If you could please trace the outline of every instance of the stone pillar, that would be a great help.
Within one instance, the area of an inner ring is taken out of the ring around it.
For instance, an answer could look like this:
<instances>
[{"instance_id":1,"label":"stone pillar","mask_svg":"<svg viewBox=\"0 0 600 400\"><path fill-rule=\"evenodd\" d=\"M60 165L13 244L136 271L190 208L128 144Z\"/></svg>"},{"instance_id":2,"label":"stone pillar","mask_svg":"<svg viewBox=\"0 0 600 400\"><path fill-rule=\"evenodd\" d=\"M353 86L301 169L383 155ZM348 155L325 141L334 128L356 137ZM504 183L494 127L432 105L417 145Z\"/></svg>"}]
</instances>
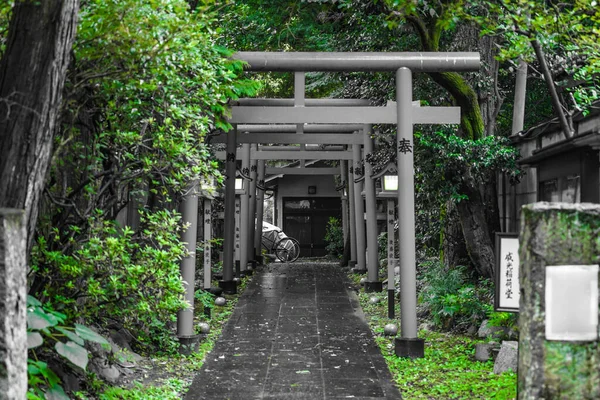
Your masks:
<instances>
[{"instance_id":1,"label":"stone pillar","mask_svg":"<svg viewBox=\"0 0 600 400\"><path fill-rule=\"evenodd\" d=\"M26 258L26 234L24 218L24 211L0 208L0 397L4 399L16 400L25 399L27 390L27 361L26 302L27 290L26 275L27 271Z\"/></svg>"},{"instance_id":2,"label":"stone pillar","mask_svg":"<svg viewBox=\"0 0 600 400\"><path fill-rule=\"evenodd\" d=\"M395 354L401 357L418 358L424 357L424 340L417 337L418 331L417 313L416 274L415 216L414 193L414 173L412 97L412 73L410 69L400 68L396 75L397 125L396 145L397 149L398 184L398 198L397 209L399 228L398 240L399 244L401 337L395 339Z\"/></svg>"},{"instance_id":3,"label":"stone pillar","mask_svg":"<svg viewBox=\"0 0 600 400\"><path fill-rule=\"evenodd\" d=\"M368 257L367 262L367 280L364 287L366 292L379 292L383 290L382 282L379 278L379 268L377 234L376 199L375 186L375 181L372 177L373 171L372 165L366 161L368 155L374 152L374 142L371 137L372 131L372 125L365 125L363 133L364 137L364 152L363 156L364 162L364 184L366 217L366 236Z\"/></svg>"},{"instance_id":4,"label":"stone pillar","mask_svg":"<svg viewBox=\"0 0 600 400\"><path fill-rule=\"evenodd\" d=\"M212 273L212 262L211 258L212 246L211 242L212 238L212 200L207 198L203 200L204 208L203 206L204 214L204 231L203 229L204 237L204 283L203 288L207 291L211 289Z\"/></svg>"},{"instance_id":5,"label":"stone pillar","mask_svg":"<svg viewBox=\"0 0 600 400\"><path fill-rule=\"evenodd\" d=\"M548 399L600 399L600 347L597 339L590 341L552 341L546 339L546 269L550 266L598 265L600 250L600 204L574 204L542 202L524 206L521 213L520 252L520 292L518 386L518 400ZM580 306L565 304L575 311ZM570 298L564 298L564 302L569 302Z\"/></svg>"},{"instance_id":6,"label":"stone pillar","mask_svg":"<svg viewBox=\"0 0 600 400\"><path fill-rule=\"evenodd\" d=\"M255 249L256 214L257 208L257 177L258 161L250 159L250 175L249 190L248 219L249 217L248 226L248 262L252 265L252 269L256 268ZM258 144L252 144L251 149L257 152L258 148ZM251 274L252 270L248 268L247 273Z\"/></svg>"},{"instance_id":7,"label":"stone pillar","mask_svg":"<svg viewBox=\"0 0 600 400\"><path fill-rule=\"evenodd\" d=\"M236 241L235 234L235 211L236 206L235 201L236 197L235 190L236 166L236 144L237 128L227 133L226 172L224 207L224 224L223 257L223 279L219 282L219 286L226 293L234 295L237 291L236 283L233 279L234 273L235 253L235 249L234 245Z\"/></svg>"},{"instance_id":8,"label":"stone pillar","mask_svg":"<svg viewBox=\"0 0 600 400\"><path fill-rule=\"evenodd\" d=\"M343 239L344 245L346 244L349 234L348 209L347 187L346 189L347 181L347 161L343 160L340 163L340 182L342 189L341 197L342 213L342 221Z\"/></svg>"},{"instance_id":9,"label":"stone pillar","mask_svg":"<svg viewBox=\"0 0 600 400\"><path fill-rule=\"evenodd\" d=\"M364 210L364 201L362 195L363 185L362 181L356 183L356 179L360 179L362 176L362 154L360 145L354 144L353 147L354 171L354 198L356 241L356 266L354 269L355 272L363 274L367 272L366 259L365 227Z\"/></svg>"},{"instance_id":10,"label":"stone pillar","mask_svg":"<svg viewBox=\"0 0 600 400\"><path fill-rule=\"evenodd\" d=\"M244 192L240 196L240 274L238 274L238 278L246 276L249 252L249 217L250 209L249 205L250 199L250 184L249 180L244 180ZM245 177L249 177L250 173L250 159L251 149L250 144L244 143L242 146L242 160L241 162L242 172Z\"/></svg>"},{"instance_id":11,"label":"stone pillar","mask_svg":"<svg viewBox=\"0 0 600 400\"><path fill-rule=\"evenodd\" d=\"M182 217L182 222L189 225L187 229L182 233L181 238L185 244L187 251L187 255L182 258L180 264L180 269L185 291L184 298L188 302L189 307L178 312L177 317L177 335L180 340L186 340L189 338L197 338L194 334L194 325L193 327L194 311L195 275L198 219L198 187L197 183L193 183L190 188L188 193L183 199L180 206ZM182 349L182 353L189 354L187 349Z\"/></svg>"},{"instance_id":12,"label":"stone pillar","mask_svg":"<svg viewBox=\"0 0 600 400\"><path fill-rule=\"evenodd\" d=\"M354 180L353 167L351 162L348 171L348 179L347 177L348 187L347 194L348 198L349 218L350 235L351 253L350 260L348 265L351 269L355 268L357 263L356 234L356 222L355 211L354 188Z\"/></svg>"},{"instance_id":13,"label":"stone pillar","mask_svg":"<svg viewBox=\"0 0 600 400\"><path fill-rule=\"evenodd\" d=\"M260 187L257 189L256 200L256 222L255 227L254 248L255 254L254 259L261 265L263 261L262 256L262 222L264 218L264 210L265 166L265 161L260 159L258 163L257 180L257 185Z\"/></svg>"}]
</instances>

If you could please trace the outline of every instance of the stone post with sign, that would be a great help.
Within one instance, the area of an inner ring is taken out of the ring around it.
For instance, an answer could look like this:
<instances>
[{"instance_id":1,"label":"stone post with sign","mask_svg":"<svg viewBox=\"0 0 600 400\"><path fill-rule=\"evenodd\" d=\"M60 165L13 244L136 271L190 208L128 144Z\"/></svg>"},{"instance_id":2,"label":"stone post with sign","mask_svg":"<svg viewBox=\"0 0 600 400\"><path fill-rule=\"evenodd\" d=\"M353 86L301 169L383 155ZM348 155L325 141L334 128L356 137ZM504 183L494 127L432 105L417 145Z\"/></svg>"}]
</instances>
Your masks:
<instances>
[{"instance_id":1,"label":"stone post with sign","mask_svg":"<svg viewBox=\"0 0 600 400\"><path fill-rule=\"evenodd\" d=\"M23 210L6 209L0 208L0 399L25 399L27 390L27 365L26 304L27 289L26 280L26 236Z\"/></svg>"},{"instance_id":2,"label":"stone post with sign","mask_svg":"<svg viewBox=\"0 0 600 400\"><path fill-rule=\"evenodd\" d=\"M518 374L518 399L600 399L600 347L598 343L598 269L600 250L600 204L572 204L544 202L523 206L520 239L520 279L521 293L519 326L520 332Z\"/></svg>"}]
</instances>

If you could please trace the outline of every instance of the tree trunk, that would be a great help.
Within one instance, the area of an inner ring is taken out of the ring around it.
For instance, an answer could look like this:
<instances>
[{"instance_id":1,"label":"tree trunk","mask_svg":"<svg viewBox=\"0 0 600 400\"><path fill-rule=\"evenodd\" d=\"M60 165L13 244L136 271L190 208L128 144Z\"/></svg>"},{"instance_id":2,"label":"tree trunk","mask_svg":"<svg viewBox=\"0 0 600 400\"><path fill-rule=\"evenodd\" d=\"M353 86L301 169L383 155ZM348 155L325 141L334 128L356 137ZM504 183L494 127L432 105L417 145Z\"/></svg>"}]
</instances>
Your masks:
<instances>
[{"instance_id":1,"label":"tree trunk","mask_svg":"<svg viewBox=\"0 0 600 400\"><path fill-rule=\"evenodd\" d=\"M468 265L469 257L466 247L460 219L458 213L457 208L453 201L447 201L443 208L441 220L443 230L440 236L440 247L443 252L441 258L445 266L453 268L458 265Z\"/></svg>"},{"instance_id":2,"label":"tree trunk","mask_svg":"<svg viewBox=\"0 0 600 400\"><path fill-rule=\"evenodd\" d=\"M25 219L27 230L27 255L32 245L38 213L38 203L43 190L51 153L53 135L61 102L64 83L72 45L76 31L79 0L24 0L15 2L9 27L6 50L0 62L0 183L0 206L25 210Z\"/></svg>"},{"instance_id":3,"label":"tree trunk","mask_svg":"<svg viewBox=\"0 0 600 400\"><path fill-rule=\"evenodd\" d=\"M492 239L489 232L486 214L486 208L480 195L477 183L471 177L467 177L466 182L461 188L461 193L468 195L468 200L462 200L457 204L457 208L468 253L478 273L482 276L493 280L494 276L495 262Z\"/></svg>"},{"instance_id":4,"label":"tree trunk","mask_svg":"<svg viewBox=\"0 0 600 400\"><path fill-rule=\"evenodd\" d=\"M485 128L484 136L493 136L496 134L497 122L497 117L502 106L504 98L500 93L498 86L498 77L499 63L496 58L496 50L495 39L490 36L479 37L479 32L476 27L472 27L472 31L469 32L472 37L476 38L475 48L479 48L482 61L482 70L477 76L478 82L474 82L473 85L478 88L478 99ZM486 216L490 237L493 238L495 232L501 231L497 191L497 174L491 174L490 179L481 184L480 191L482 198L486 208ZM494 239L490 242L494 245Z\"/></svg>"}]
</instances>

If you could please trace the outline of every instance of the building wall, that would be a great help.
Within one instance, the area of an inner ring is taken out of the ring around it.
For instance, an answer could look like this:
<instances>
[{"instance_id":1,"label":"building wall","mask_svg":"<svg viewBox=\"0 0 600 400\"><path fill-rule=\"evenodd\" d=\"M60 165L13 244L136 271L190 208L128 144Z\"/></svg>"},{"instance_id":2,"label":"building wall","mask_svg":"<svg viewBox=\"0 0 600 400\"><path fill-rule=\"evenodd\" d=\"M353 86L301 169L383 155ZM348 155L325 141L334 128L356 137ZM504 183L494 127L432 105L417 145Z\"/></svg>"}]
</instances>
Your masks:
<instances>
[{"instance_id":1,"label":"building wall","mask_svg":"<svg viewBox=\"0 0 600 400\"><path fill-rule=\"evenodd\" d=\"M287 197L341 197L340 193L334 189L337 187L333 176L327 176L317 175L313 176L297 175L289 175L278 179L277 184L276 216L276 225L280 226L283 220L283 205L282 198ZM309 186L316 186L316 194L308 194L308 190Z\"/></svg>"},{"instance_id":2,"label":"building wall","mask_svg":"<svg viewBox=\"0 0 600 400\"><path fill-rule=\"evenodd\" d=\"M544 127L539 131L532 131L529 138L524 138L516 136L512 137L516 146L520 151L521 157L525 159L550 146L556 152L543 159L529 165L522 165L524 175L519 184L513 186L507 182L503 182L504 177L500 175L498 181L498 200L502 227L505 232L519 232L521 208L524 205L544 200L547 195L544 191L544 182L557 181L557 191L561 193L559 201L572 201L600 203L600 167L598 139L600 132L600 115L596 114L576 122L576 134L573 141L584 139L588 142L575 145L567 143L561 130L556 126L550 128ZM570 193L566 196L567 182L575 177L579 177L578 191L575 197Z\"/></svg>"}]
</instances>

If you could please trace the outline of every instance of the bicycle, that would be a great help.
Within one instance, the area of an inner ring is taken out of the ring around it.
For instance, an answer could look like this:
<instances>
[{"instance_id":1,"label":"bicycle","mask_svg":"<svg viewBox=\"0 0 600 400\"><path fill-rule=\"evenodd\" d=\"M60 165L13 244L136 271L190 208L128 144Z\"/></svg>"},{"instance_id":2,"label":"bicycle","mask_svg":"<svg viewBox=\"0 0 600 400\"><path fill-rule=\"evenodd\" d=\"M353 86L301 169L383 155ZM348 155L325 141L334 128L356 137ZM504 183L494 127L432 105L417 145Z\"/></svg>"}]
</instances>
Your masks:
<instances>
[{"instance_id":1,"label":"bicycle","mask_svg":"<svg viewBox=\"0 0 600 400\"><path fill-rule=\"evenodd\" d=\"M270 254L274 254L282 262L292 262L298 260L300 253L300 243L294 238L285 236L282 231L278 231L276 235L273 238L263 235L262 240L262 245Z\"/></svg>"}]
</instances>

